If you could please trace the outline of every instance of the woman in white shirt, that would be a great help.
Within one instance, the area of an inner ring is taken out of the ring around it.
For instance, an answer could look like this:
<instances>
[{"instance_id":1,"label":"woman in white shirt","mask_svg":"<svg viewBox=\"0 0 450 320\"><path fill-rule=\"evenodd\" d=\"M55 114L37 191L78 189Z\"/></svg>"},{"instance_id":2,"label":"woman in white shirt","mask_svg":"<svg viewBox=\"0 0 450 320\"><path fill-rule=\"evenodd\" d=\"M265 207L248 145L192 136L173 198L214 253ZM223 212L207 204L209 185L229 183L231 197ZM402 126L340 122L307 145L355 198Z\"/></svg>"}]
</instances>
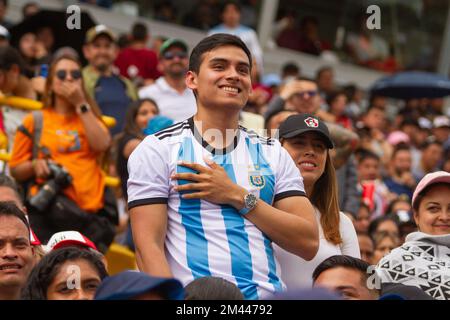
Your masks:
<instances>
[{"instance_id":1,"label":"woman in white shirt","mask_svg":"<svg viewBox=\"0 0 450 320\"><path fill-rule=\"evenodd\" d=\"M336 175L330 155L330 150L334 147L327 127L321 120L311 115L303 114L289 116L279 127L279 137L282 144L291 156L299 169L303 178L306 194L314 206L319 228L320 245L316 255L312 260L307 261L274 245L274 249L281 268L281 276L288 289L307 288L312 287L312 274L314 270L322 261L331 256L341 254L360 258L359 246L355 230L351 221L346 215L339 211Z\"/></svg>"}]
</instances>

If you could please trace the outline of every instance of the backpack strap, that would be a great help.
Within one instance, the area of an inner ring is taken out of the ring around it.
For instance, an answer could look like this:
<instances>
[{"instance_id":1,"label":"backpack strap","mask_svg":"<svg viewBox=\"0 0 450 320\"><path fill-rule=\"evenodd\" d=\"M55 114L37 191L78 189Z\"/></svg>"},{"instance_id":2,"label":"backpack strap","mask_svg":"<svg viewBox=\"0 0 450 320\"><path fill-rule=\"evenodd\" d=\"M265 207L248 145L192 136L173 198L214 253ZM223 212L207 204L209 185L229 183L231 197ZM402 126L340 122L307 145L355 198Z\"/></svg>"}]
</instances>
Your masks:
<instances>
[{"instance_id":1,"label":"backpack strap","mask_svg":"<svg viewBox=\"0 0 450 320\"><path fill-rule=\"evenodd\" d=\"M42 133L43 121L43 115L41 111L33 111L34 132L33 133L33 142L32 159L36 159L38 155L38 153L41 147L40 142L41 137Z\"/></svg>"},{"instance_id":2,"label":"backpack strap","mask_svg":"<svg viewBox=\"0 0 450 320\"><path fill-rule=\"evenodd\" d=\"M33 120L33 124L34 128L33 133L30 133L22 124L16 129L21 132L31 139L33 144L32 149L32 159L36 159L38 155L39 150L41 149L40 142L43 124L43 117L41 111L32 111ZM34 178L26 181L21 184L22 188L22 195L23 199L27 199L30 187L34 184Z\"/></svg>"},{"instance_id":3,"label":"backpack strap","mask_svg":"<svg viewBox=\"0 0 450 320\"><path fill-rule=\"evenodd\" d=\"M16 129L21 132L31 139L33 143L32 154L32 159L36 159L38 155L39 151L44 152L46 156L50 156L47 148L41 146L40 142L42 133L43 125L43 115L41 111L33 111L32 113L33 117L33 121L34 127L33 133L30 133L27 128L21 125Z\"/></svg>"},{"instance_id":4,"label":"backpack strap","mask_svg":"<svg viewBox=\"0 0 450 320\"><path fill-rule=\"evenodd\" d=\"M26 136L32 140L33 140L33 135L22 125L20 125L17 129L17 131L19 131L26 135Z\"/></svg>"}]
</instances>

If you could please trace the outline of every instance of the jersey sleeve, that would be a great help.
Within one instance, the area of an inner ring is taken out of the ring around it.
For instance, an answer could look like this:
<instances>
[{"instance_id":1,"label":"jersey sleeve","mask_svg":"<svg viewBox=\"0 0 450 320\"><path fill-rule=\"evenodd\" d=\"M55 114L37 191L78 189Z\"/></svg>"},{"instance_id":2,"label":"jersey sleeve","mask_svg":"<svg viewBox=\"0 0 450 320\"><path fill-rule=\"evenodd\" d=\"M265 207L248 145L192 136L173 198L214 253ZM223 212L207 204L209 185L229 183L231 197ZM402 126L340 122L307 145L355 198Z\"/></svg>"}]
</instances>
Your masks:
<instances>
[{"instance_id":1,"label":"jersey sleeve","mask_svg":"<svg viewBox=\"0 0 450 320\"><path fill-rule=\"evenodd\" d=\"M127 182L128 206L129 209L142 205L155 204L167 204L168 200L170 179L169 174L169 152L168 147L161 143L159 139L153 136L149 136L140 143L130 156L128 162L128 166L129 178Z\"/></svg>"},{"instance_id":2,"label":"jersey sleeve","mask_svg":"<svg viewBox=\"0 0 450 320\"><path fill-rule=\"evenodd\" d=\"M296 167L294 162L288 153L284 148L280 146L280 156L278 165L276 173L276 182L274 202L281 200L281 199L293 196L306 196L303 183L303 179L298 168Z\"/></svg>"},{"instance_id":3,"label":"jersey sleeve","mask_svg":"<svg viewBox=\"0 0 450 320\"><path fill-rule=\"evenodd\" d=\"M33 142L32 137L27 136L24 131L29 133L32 135L34 130L34 126L32 113L31 113L24 117L23 124L18 127L15 135L13 145L11 156L11 160L9 162L9 167L13 168L22 163L29 160L32 160L32 156Z\"/></svg>"}]
</instances>

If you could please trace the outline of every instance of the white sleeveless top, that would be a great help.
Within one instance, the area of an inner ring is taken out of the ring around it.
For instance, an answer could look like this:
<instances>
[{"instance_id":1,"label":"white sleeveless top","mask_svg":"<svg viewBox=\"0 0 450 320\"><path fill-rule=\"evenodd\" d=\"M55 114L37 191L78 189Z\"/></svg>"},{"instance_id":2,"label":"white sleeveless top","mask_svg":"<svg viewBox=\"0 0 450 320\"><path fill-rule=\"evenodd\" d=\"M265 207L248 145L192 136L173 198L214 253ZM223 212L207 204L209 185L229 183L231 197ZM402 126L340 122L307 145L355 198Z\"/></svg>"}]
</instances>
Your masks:
<instances>
[{"instance_id":1,"label":"white sleeveless top","mask_svg":"<svg viewBox=\"0 0 450 320\"><path fill-rule=\"evenodd\" d=\"M340 245L336 245L326 240L320 222L321 213L315 207L315 214L318 225L320 242L318 251L315 257L311 260L307 261L289 252L274 244L274 251L281 268L281 277L288 290L303 288L312 288L312 274L316 267L324 260L334 255L347 255L360 258L360 253L358 241L355 229L351 221L344 213L340 212L340 223L339 227L341 236L343 241Z\"/></svg>"}]
</instances>

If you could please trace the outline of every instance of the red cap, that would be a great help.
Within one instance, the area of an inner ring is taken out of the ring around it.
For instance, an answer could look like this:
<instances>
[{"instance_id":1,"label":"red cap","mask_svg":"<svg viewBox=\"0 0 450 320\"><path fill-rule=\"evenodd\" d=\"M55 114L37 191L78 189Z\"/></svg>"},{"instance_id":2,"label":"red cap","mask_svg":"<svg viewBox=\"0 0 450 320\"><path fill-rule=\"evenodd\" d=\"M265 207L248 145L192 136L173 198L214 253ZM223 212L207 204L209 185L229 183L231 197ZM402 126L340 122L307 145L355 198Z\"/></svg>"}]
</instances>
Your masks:
<instances>
[{"instance_id":1,"label":"red cap","mask_svg":"<svg viewBox=\"0 0 450 320\"><path fill-rule=\"evenodd\" d=\"M46 248L48 253L49 252L56 249L65 247L70 246L80 246L90 248L98 251L98 250L94 243L89 239L77 231L64 231L53 234L47 244Z\"/></svg>"}]
</instances>

